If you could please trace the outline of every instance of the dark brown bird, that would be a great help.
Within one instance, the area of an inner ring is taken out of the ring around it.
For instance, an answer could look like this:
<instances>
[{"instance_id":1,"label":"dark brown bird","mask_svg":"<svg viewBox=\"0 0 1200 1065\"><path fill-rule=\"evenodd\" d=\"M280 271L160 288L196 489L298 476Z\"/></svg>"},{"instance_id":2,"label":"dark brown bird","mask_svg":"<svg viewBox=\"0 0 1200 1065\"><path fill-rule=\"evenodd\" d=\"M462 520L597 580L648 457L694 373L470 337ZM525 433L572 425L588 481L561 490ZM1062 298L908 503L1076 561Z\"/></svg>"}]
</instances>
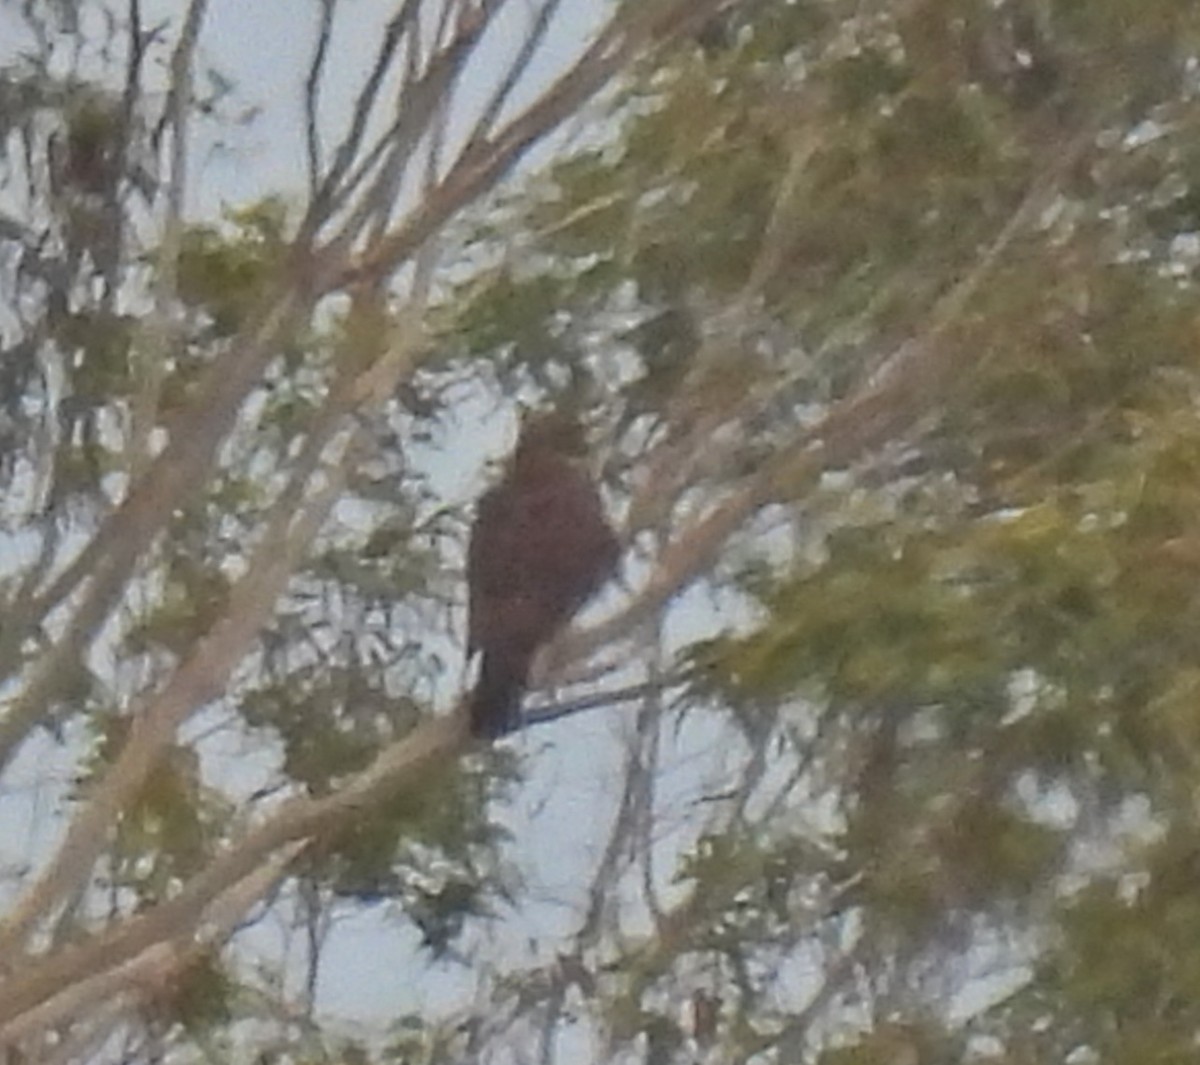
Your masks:
<instances>
[{"instance_id":1,"label":"dark brown bird","mask_svg":"<svg viewBox=\"0 0 1200 1065\"><path fill-rule=\"evenodd\" d=\"M469 703L472 734L494 739L520 726L520 701L536 651L556 634L615 571L620 545L606 520L600 496L588 476L571 461L586 453L583 430L577 421L561 411L529 416L524 420L517 445L503 478L480 499L471 533L467 564L469 601L468 656L481 652L480 674Z\"/></svg>"}]
</instances>

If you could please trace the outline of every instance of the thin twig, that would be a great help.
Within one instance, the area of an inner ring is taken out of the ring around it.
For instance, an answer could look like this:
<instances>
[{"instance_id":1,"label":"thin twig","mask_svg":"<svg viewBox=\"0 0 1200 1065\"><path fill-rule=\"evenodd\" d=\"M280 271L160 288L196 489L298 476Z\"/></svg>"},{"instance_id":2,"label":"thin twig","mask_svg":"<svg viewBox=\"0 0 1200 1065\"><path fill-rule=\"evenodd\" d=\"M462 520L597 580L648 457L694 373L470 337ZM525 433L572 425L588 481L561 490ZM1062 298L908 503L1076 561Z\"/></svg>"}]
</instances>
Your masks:
<instances>
[{"instance_id":1,"label":"thin twig","mask_svg":"<svg viewBox=\"0 0 1200 1065\"><path fill-rule=\"evenodd\" d=\"M132 477L140 477L149 459L152 433L157 419L161 394L177 335L175 312L188 166L189 124L193 100L193 61L207 7L207 0L191 0L183 29L171 60L171 85L165 119L171 131L170 166L162 237L155 265L153 288L153 309L142 332L142 343L136 346L139 387L133 401L129 445L129 469Z\"/></svg>"},{"instance_id":2,"label":"thin twig","mask_svg":"<svg viewBox=\"0 0 1200 1065\"><path fill-rule=\"evenodd\" d=\"M304 86L305 128L305 143L308 173L310 203L317 202L321 181L322 149L319 129L321 89L331 39L337 0L320 0L320 11L317 38Z\"/></svg>"},{"instance_id":3,"label":"thin twig","mask_svg":"<svg viewBox=\"0 0 1200 1065\"><path fill-rule=\"evenodd\" d=\"M648 49L666 43L722 6L725 0L679 0L654 6L652 14L638 8L635 15L616 18L568 72L562 75L532 104L510 122L494 138L465 147L438 188L343 273L332 271L326 277L330 288L375 275L387 275L453 213L464 204L477 199L511 171L537 142L606 86L619 69Z\"/></svg>"},{"instance_id":4,"label":"thin twig","mask_svg":"<svg viewBox=\"0 0 1200 1065\"><path fill-rule=\"evenodd\" d=\"M310 203L301 231L302 237L310 237L319 229L334 208L339 195L345 196L349 190L342 188L343 179L359 154L370 117L376 105L382 84L390 70L396 51L407 34L415 34L421 0L405 0L400 10L387 24L374 62L365 84L358 97L346 135L335 150L331 164Z\"/></svg>"},{"instance_id":5,"label":"thin twig","mask_svg":"<svg viewBox=\"0 0 1200 1065\"><path fill-rule=\"evenodd\" d=\"M543 0L534 17L533 22L515 59L491 97L485 105L467 139L468 145L484 141L490 134L504 107L543 43L550 26L561 5L562 0Z\"/></svg>"}]
</instances>

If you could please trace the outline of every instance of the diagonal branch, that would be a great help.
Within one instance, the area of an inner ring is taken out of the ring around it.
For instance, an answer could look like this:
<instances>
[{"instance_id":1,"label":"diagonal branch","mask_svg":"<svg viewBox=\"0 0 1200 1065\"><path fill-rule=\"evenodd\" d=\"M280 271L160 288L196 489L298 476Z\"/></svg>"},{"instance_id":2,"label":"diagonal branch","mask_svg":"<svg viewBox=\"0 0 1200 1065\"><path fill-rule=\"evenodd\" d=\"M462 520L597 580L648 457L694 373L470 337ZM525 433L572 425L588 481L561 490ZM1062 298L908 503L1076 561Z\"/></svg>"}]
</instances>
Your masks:
<instances>
[{"instance_id":1,"label":"diagonal branch","mask_svg":"<svg viewBox=\"0 0 1200 1065\"><path fill-rule=\"evenodd\" d=\"M477 21L461 25L450 40L431 57L420 75L407 78L401 89L396 117L375 148L369 152L341 191L343 197L365 180L368 173L378 166L375 179L361 197L360 202L333 242L339 246L347 246L354 240L371 217L385 218L394 205L402 178L417 146L428 131L438 112L451 97L453 88L483 35L486 25ZM390 270L376 276L387 276Z\"/></svg>"},{"instance_id":2,"label":"diagonal branch","mask_svg":"<svg viewBox=\"0 0 1200 1065\"><path fill-rule=\"evenodd\" d=\"M468 143L442 182L392 230L343 271L327 269L326 282L331 289L351 281L388 275L455 211L480 197L511 171L534 145L608 85L615 74L648 49L664 46L725 5L725 0L673 0L637 12L637 17L616 17L571 70L561 76L532 104L492 138L484 142Z\"/></svg>"},{"instance_id":3,"label":"diagonal branch","mask_svg":"<svg viewBox=\"0 0 1200 1065\"><path fill-rule=\"evenodd\" d=\"M89 1020L88 1030L97 1023L109 1023L130 1007L158 993L214 947L228 940L244 913L276 885L302 851L301 845L281 849L275 856L218 896L202 913L202 922L181 922L178 932L157 942L125 962L68 984L65 988L0 1031L0 1047L19 1043L84 1016Z\"/></svg>"},{"instance_id":4,"label":"diagonal branch","mask_svg":"<svg viewBox=\"0 0 1200 1065\"><path fill-rule=\"evenodd\" d=\"M81 811L74 817L55 856L0 925L0 956L12 953L38 920L85 880L106 844L110 829L121 811L131 802L182 722L203 703L219 696L238 661L271 612L292 571L341 492L342 476L330 475L324 488L296 516L306 490L328 444L339 428L353 391L350 377L331 397L306 441L285 489L274 503L263 536L246 571L233 590L227 614L216 624L157 696L135 713L131 738ZM343 474L348 463L343 462L337 472Z\"/></svg>"},{"instance_id":5,"label":"diagonal branch","mask_svg":"<svg viewBox=\"0 0 1200 1065\"><path fill-rule=\"evenodd\" d=\"M0 722L0 773L8 765L23 740L45 712L46 707L72 675L72 670L108 618L143 552L147 549L179 502L207 472L223 439L232 426L241 403L280 341L307 312L295 292L280 297L241 341L213 365L193 407L180 418L165 449L152 461L124 501L108 518L68 568L36 599L22 620L28 629L10 636L15 641L25 638L68 596L83 584L87 588L51 652L44 656L21 693Z\"/></svg>"},{"instance_id":6,"label":"diagonal branch","mask_svg":"<svg viewBox=\"0 0 1200 1065\"><path fill-rule=\"evenodd\" d=\"M311 198L307 215L301 229L302 235L315 233L333 210L336 194L346 195L354 185L353 181L347 188L342 188L342 182L361 149L370 117L375 108L384 79L391 69L396 52L406 36L417 33L417 18L420 12L420 0L405 0L400 9L386 25L380 45L365 84L359 94L347 132L335 151L328 171L324 174ZM317 56L309 76L310 82L316 78Z\"/></svg>"},{"instance_id":7,"label":"diagonal branch","mask_svg":"<svg viewBox=\"0 0 1200 1065\"><path fill-rule=\"evenodd\" d=\"M70 620L0 723L0 773L4 770L29 732L42 717L50 701L59 693L121 596L137 562L180 502L204 476L234 421L241 402L282 338L306 312L294 293L280 298L244 339L213 365L193 407L180 419L162 452L154 459L127 496L73 561L35 601L22 619L29 628L25 633L12 633L14 641L29 635L59 603L82 584L86 588Z\"/></svg>"},{"instance_id":8,"label":"diagonal branch","mask_svg":"<svg viewBox=\"0 0 1200 1065\"><path fill-rule=\"evenodd\" d=\"M284 805L278 813L217 858L173 898L98 935L39 959L31 959L0 987L0 1046L7 1037L10 1023L54 997L65 984L121 965L164 939L185 935L199 926L210 903L249 876L281 848L324 831L332 831L362 811L403 789L418 787L427 773L440 767L467 743L466 718L458 714L433 720L383 751L373 764L337 792L321 799L298 798ZM244 911L257 900L245 900Z\"/></svg>"},{"instance_id":9,"label":"diagonal branch","mask_svg":"<svg viewBox=\"0 0 1200 1065\"><path fill-rule=\"evenodd\" d=\"M562 4L562 0L544 0L535 15L529 31L508 71L481 112L467 140L468 144L482 142L490 133L521 78L539 50L553 20Z\"/></svg>"}]
</instances>

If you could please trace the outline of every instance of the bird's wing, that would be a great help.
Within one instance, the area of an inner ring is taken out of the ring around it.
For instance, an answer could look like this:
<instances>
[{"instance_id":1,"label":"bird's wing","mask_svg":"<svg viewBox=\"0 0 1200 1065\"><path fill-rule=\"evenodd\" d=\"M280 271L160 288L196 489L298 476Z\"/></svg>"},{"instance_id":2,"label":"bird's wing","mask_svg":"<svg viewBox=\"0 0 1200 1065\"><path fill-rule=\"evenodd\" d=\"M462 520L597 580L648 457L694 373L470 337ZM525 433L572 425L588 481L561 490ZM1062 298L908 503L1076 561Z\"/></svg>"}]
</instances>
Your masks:
<instances>
[{"instance_id":1,"label":"bird's wing","mask_svg":"<svg viewBox=\"0 0 1200 1065\"><path fill-rule=\"evenodd\" d=\"M503 486L496 486L483 495L478 502L469 540L467 560L468 614L468 658L480 647L482 621L488 600L504 593L503 588L497 588L497 583L504 577L504 567L499 563L507 549L508 533L506 529L508 522Z\"/></svg>"},{"instance_id":2,"label":"bird's wing","mask_svg":"<svg viewBox=\"0 0 1200 1065\"><path fill-rule=\"evenodd\" d=\"M530 649L550 637L612 575L620 549L604 517L602 501L587 477L567 463L542 464L535 479L503 481L480 500L469 544L467 566L469 604L468 655L503 640Z\"/></svg>"},{"instance_id":3,"label":"bird's wing","mask_svg":"<svg viewBox=\"0 0 1200 1065\"><path fill-rule=\"evenodd\" d=\"M538 585L554 600L555 612L564 619L580 607L613 572L619 551L616 539L606 520L600 496L585 474L564 463L541 483L522 503L523 538L530 561L536 564Z\"/></svg>"}]
</instances>

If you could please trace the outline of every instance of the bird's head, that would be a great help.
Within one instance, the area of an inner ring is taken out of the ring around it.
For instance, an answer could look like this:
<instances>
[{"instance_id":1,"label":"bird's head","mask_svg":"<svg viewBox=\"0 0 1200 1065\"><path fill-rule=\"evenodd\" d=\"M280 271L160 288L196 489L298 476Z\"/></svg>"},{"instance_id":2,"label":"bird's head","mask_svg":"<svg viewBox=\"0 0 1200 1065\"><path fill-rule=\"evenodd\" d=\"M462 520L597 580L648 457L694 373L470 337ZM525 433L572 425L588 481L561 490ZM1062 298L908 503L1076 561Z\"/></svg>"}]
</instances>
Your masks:
<instances>
[{"instance_id":1,"label":"bird's head","mask_svg":"<svg viewBox=\"0 0 1200 1065\"><path fill-rule=\"evenodd\" d=\"M552 454L569 458L579 458L587 456L587 440L583 425L573 413L562 410L527 412L523 418L517 444L517 454Z\"/></svg>"}]
</instances>

